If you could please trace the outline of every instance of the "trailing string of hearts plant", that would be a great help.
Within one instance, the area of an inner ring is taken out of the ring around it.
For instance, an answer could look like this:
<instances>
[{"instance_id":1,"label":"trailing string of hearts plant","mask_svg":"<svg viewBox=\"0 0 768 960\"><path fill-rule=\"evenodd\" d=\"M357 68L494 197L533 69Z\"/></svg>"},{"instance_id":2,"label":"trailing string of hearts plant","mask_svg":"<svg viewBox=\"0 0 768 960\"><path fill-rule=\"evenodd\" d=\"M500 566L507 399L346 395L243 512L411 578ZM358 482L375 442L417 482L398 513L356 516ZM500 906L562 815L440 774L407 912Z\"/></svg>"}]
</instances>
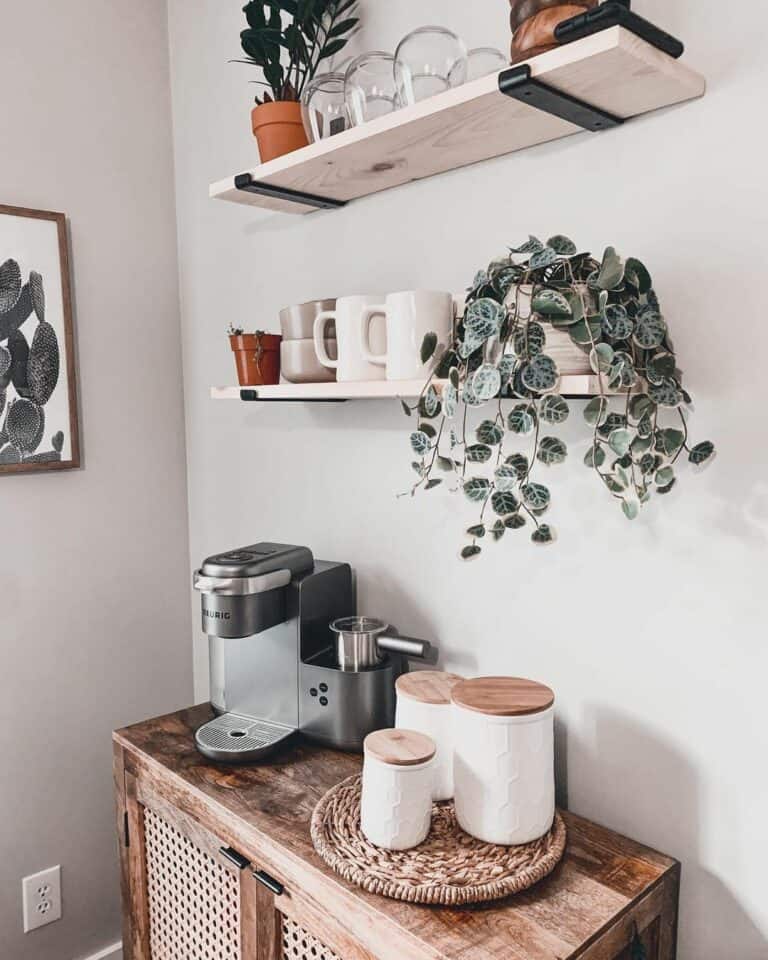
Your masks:
<instances>
[{"instance_id":1,"label":"trailing string of hearts plant","mask_svg":"<svg viewBox=\"0 0 768 960\"><path fill-rule=\"evenodd\" d=\"M555 540L554 528L541 520L551 506L550 490L533 471L565 462L568 454L565 442L548 431L569 418L569 403L557 393L560 376L555 360L546 353L547 329L566 330L572 342L587 354L600 391L583 409L590 439L583 461L632 521L654 492L667 495L676 483L675 468L683 453L695 467L710 462L716 450L710 441L689 445L686 405L691 405L648 269L635 257L622 261L612 246L607 248L601 263L581 252L570 239L559 234L544 243L533 237L476 275L452 344L438 357L438 336L429 332L422 345L422 360L435 366L415 406L401 401L406 415L418 417L417 429L410 434L410 446L418 459L411 464L417 476L410 492L435 489L444 481L436 472L451 474L466 497L480 508L479 520L466 531L472 542L460 552L464 560L479 556L483 538L499 541L507 531L531 527L533 543L548 544ZM472 432L468 424L468 410L490 405L490 413ZM526 440L526 451L507 451L504 443L511 438ZM516 400L508 411L501 403Z\"/></svg>"}]
</instances>

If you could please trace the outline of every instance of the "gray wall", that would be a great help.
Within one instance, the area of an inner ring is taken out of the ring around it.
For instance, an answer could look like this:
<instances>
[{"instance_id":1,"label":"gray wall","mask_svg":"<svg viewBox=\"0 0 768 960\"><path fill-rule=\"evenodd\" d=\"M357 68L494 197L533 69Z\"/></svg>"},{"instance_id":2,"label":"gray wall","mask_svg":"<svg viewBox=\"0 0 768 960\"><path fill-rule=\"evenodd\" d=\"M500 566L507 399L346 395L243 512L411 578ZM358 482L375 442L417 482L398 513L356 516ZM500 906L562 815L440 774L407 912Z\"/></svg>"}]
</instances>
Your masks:
<instances>
[{"instance_id":1,"label":"gray wall","mask_svg":"<svg viewBox=\"0 0 768 960\"><path fill-rule=\"evenodd\" d=\"M112 800L110 735L112 728L187 704L191 699L185 467L165 4L151 0L136 0L128 5L80 0L3 3L0 49L1 104L0 203L65 211L70 217L85 469L69 473L0 478L0 592L2 596L0 696L0 953L8 960L71 960L91 953L121 936ZM61 863L65 918L26 936L22 933L21 876Z\"/></svg>"},{"instance_id":2,"label":"gray wall","mask_svg":"<svg viewBox=\"0 0 768 960\"><path fill-rule=\"evenodd\" d=\"M351 561L358 572L362 609L440 642L449 669L526 675L548 680L557 691L571 808L679 857L683 862L681 960L763 960L768 953L768 921L763 862L766 732L761 706L767 667L764 602L768 525L764 368L768 342L762 287L766 201L764 107L768 7L759 0L746 0L733 10L711 0L637 0L637 9L686 39L688 62L706 72L711 86L704 100L656 114L601 136L584 135L374 197L330 214L265 219L249 209L207 200L207 183L256 164L248 114L253 91L248 68L225 63L237 54L242 4L205 0L169 0L185 360L192 559L262 537L309 544L319 557ZM446 492L396 500L410 482L408 427L396 402L265 406L213 403L208 386L234 382L234 370L225 335L227 321L276 330L279 307L318 296L427 287L458 290L506 244L563 231L597 253L609 242L649 263L696 403L695 436L717 440L721 457L705 475L684 475L675 495L660 501L631 527L581 464L582 434L568 465L552 470L558 545L543 551L511 536L470 567L456 561L461 532L474 513ZM422 23L442 22L460 31L471 45L508 43L507 0L367 2L361 46L392 49L402 33ZM206 694L205 647L196 637L197 692Z\"/></svg>"}]
</instances>

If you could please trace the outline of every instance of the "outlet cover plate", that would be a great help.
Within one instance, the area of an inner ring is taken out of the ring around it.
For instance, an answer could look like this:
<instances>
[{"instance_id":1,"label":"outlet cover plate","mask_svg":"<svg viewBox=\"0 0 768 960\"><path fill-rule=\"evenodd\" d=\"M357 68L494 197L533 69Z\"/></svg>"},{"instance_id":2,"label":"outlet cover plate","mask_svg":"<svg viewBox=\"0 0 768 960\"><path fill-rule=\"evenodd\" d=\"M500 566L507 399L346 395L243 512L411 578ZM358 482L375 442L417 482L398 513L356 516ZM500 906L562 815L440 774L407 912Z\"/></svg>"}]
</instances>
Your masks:
<instances>
[{"instance_id":1,"label":"outlet cover plate","mask_svg":"<svg viewBox=\"0 0 768 960\"><path fill-rule=\"evenodd\" d=\"M61 882L60 866L58 865L22 879L23 899L23 912L24 932L26 933L60 919L62 915Z\"/></svg>"}]
</instances>

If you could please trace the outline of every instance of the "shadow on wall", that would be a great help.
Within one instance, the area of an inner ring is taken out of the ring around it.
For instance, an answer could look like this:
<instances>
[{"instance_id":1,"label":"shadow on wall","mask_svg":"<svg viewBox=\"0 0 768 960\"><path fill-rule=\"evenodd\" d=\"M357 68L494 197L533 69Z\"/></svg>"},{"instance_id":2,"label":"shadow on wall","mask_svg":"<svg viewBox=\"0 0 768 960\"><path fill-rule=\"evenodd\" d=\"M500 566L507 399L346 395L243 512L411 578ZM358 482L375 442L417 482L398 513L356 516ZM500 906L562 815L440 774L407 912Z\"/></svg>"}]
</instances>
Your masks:
<instances>
[{"instance_id":1,"label":"shadow on wall","mask_svg":"<svg viewBox=\"0 0 768 960\"><path fill-rule=\"evenodd\" d=\"M573 785L576 779L575 771L594 771L602 786L603 807L573 811L597 821L682 861L679 940L679 960L767 960L768 940L725 884L702 865L700 848L702 813L697 774L686 755L626 715L601 706L588 706L578 729L593 732L589 741L579 739L571 730L556 729L556 765L558 777L558 801L567 796L566 755ZM728 830L734 825L723 824L721 829Z\"/></svg>"}]
</instances>

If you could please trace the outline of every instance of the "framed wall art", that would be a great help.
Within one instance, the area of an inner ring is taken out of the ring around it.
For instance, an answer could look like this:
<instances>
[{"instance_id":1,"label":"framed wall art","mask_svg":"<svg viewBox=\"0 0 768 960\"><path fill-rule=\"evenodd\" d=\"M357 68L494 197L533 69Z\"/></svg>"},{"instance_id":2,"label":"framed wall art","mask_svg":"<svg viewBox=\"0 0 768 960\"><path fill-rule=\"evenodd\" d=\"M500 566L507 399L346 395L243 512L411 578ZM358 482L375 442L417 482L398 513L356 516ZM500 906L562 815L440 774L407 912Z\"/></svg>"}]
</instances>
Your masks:
<instances>
[{"instance_id":1,"label":"framed wall art","mask_svg":"<svg viewBox=\"0 0 768 960\"><path fill-rule=\"evenodd\" d=\"M0 474L78 468L80 460L74 342L66 219L64 214L0 205Z\"/></svg>"}]
</instances>

